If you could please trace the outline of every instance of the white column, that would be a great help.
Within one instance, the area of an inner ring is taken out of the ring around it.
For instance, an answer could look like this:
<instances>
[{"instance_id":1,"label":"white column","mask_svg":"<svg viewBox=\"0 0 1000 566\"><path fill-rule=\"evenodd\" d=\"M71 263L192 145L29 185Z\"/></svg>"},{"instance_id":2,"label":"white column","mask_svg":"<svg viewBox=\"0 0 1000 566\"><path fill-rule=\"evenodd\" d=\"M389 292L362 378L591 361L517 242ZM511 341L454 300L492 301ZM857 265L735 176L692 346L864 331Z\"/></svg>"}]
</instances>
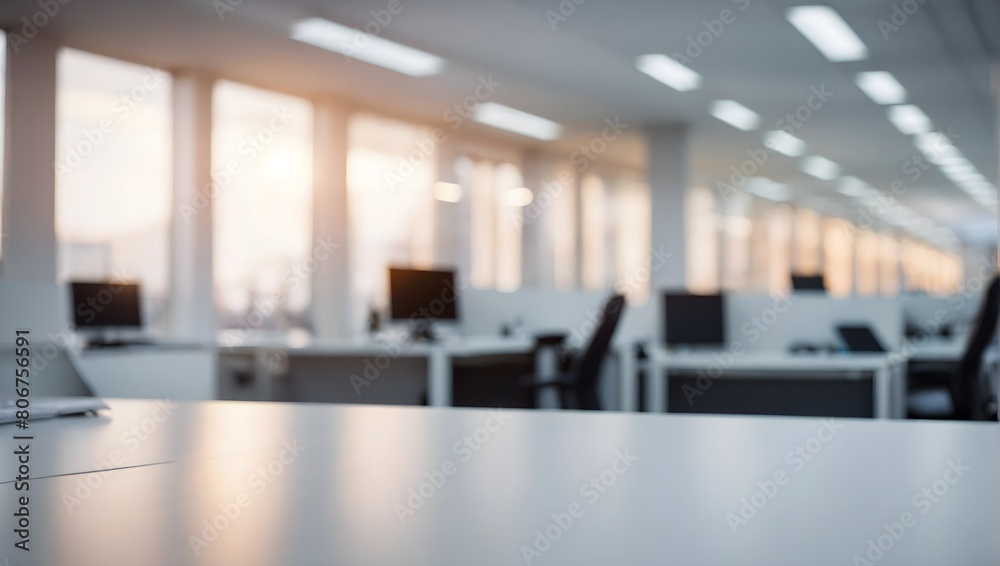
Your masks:
<instances>
[{"instance_id":1,"label":"white column","mask_svg":"<svg viewBox=\"0 0 1000 566\"><path fill-rule=\"evenodd\" d=\"M54 284L56 280L57 245L55 233L55 173L53 164L56 151L56 69L58 45L45 37L39 36L20 46L17 53L9 51L6 74L5 143L5 181L3 213L3 255L0 264L0 280Z\"/></svg>"},{"instance_id":2,"label":"white column","mask_svg":"<svg viewBox=\"0 0 1000 566\"><path fill-rule=\"evenodd\" d=\"M672 288L677 289L686 287L685 268L685 198L687 189L689 133L686 125L656 127L647 129L647 175L651 193L652 228L651 243L654 250L663 249L669 256L665 263L652 271L651 290L654 297L663 289Z\"/></svg>"},{"instance_id":3,"label":"white column","mask_svg":"<svg viewBox=\"0 0 1000 566\"><path fill-rule=\"evenodd\" d=\"M173 152L174 182L170 269L171 289L168 326L170 334L178 338L208 340L214 339L215 327L215 310L213 288L213 240L212 227L214 199L211 144L212 134L212 96L213 78L197 74L177 73L173 81Z\"/></svg>"},{"instance_id":4,"label":"white column","mask_svg":"<svg viewBox=\"0 0 1000 566\"><path fill-rule=\"evenodd\" d=\"M350 290L350 223L348 203L347 168L349 107L337 100L324 99L314 102L313 150L314 154L313 231L314 239L327 239L336 245L329 257L318 263L311 280L312 290L311 313L316 337L327 339L348 339L354 334L352 322L358 314L353 311Z\"/></svg>"}]
</instances>

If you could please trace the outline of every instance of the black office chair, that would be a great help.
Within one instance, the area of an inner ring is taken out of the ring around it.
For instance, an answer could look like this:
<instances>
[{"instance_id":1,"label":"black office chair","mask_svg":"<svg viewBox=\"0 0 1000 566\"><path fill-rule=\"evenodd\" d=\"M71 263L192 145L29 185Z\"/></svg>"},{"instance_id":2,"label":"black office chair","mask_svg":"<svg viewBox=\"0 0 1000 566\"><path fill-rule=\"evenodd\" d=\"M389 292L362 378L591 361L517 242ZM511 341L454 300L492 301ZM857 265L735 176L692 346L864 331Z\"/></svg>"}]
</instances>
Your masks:
<instances>
[{"instance_id":1,"label":"black office chair","mask_svg":"<svg viewBox=\"0 0 1000 566\"><path fill-rule=\"evenodd\" d=\"M536 393L539 389L553 387L559 389L563 409L601 410L597 392L597 385L602 363L609 349L611 341L625 305L625 298L621 295L613 295L603 307L600 322L587 345L580 355L575 358L569 371L548 378L532 375L522 378L522 385Z\"/></svg>"},{"instance_id":2,"label":"black office chair","mask_svg":"<svg viewBox=\"0 0 1000 566\"><path fill-rule=\"evenodd\" d=\"M913 391L908 397L908 411L911 418L974 420L996 419L996 402L988 391L988 386L981 377L981 370L983 354L995 335L1000 315L1000 277L995 277L989 287L976 319L971 337L959 365L935 364L918 365L911 370L910 377L913 382L947 383L947 387L929 387Z\"/></svg>"}]
</instances>

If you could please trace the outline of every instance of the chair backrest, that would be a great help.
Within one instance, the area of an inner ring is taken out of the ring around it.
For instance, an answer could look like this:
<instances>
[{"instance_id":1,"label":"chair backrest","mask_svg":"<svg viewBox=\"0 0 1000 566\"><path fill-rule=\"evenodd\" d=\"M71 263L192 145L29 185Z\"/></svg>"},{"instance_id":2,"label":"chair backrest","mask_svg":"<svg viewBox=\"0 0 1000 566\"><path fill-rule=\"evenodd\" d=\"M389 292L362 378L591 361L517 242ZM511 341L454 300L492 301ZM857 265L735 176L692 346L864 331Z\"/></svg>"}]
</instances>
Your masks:
<instances>
[{"instance_id":1,"label":"chair backrest","mask_svg":"<svg viewBox=\"0 0 1000 566\"><path fill-rule=\"evenodd\" d=\"M980 382L980 372L983 354L992 340L997 328L1000 315L1000 277L994 277L986 293L975 320L972 333L959 367L951 382L951 395L957 416L964 418L977 418L977 413L984 408L985 402L983 386Z\"/></svg>"},{"instance_id":2,"label":"chair backrest","mask_svg":"<svg viewBox=\"0 0 1000 566\"><path fill-rule=\"evenodd\" d=\"M611 340L621 317L625 304L624 296L615 294L609 299L601 311L599 323L582 353L576 360L571 371L575 381L576 408L586 410L600 410L597 392L597 384L602 363L610 346Z\"/></svg>"}]
</instances>

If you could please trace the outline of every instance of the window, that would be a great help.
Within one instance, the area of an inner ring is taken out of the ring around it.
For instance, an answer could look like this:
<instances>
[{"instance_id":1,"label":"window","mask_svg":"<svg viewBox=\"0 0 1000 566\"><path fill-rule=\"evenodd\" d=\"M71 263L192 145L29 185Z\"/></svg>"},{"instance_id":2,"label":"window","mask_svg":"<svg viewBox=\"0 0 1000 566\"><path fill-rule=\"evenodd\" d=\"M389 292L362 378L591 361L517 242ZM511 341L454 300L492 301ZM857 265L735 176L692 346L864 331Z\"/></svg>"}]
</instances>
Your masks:
<instances>
[{"instance_id":1,"label":"window","mask_svg":"<svg viewBox=\"0 0 1000 566\"><path fill-rule=\"evenodd\" d=\"M388 302L387 268L392 265L434 268L435 208L433 189L437 176L437 152L431 129L368 114L359 114L352 117L349 124L348 180L351 244L351 288L357 303L373 308L383 308ZM355 323L360 325L366 309L357 309L359 318Z\"/></svg>"},{"instance_id":2,"label":"window","mask_svg":"<svg viewBox=\"0 0 1000 566\"><path fill-rule=\"evenodd\" d=\"M895 235L890 232L884 232L879 235L879 284L880 292L883 296L894 297L900 293L900 275L899 244Z\"/></svg>"},{"instance_id":3,"label":"window","mask_svg":"<svg viewBox=\"0 0 1000 566\"><path fill-rule=\"evenodd\" d=\"M878 234L869 230L858 230L855 242L855 262L856 276L855 280L857 295L862 296L875 296L879 294L879 275L880 267L879 263L880 245Z\"/></svg>"},{"instance_id":4,"label":"window","mask_svg":"<svg viewBox=\"0 0 1000 566\"><path fill-rule=\"evenodd\" d=\"M310 280L306 270L315 246L312 235L312 108L307 100L221 80L213 89L212 172L218 187L213 208L213 275L220 328L235 328L249 326L266 330L279 330L309 326L306 313L310 299Z\"/></svg>"},{"instance_id":5,"label":"window","mask_svg":"<svg viewBox=\"0 0 1000 566\"><path fill-rule=\"evenodd\" d=\"M607 249L607 234L605 229L609 223L606 215L609 208L604 184L600 177L589 173L582 180L580 191L581 219L583 229L580 232L582 253L581 258L581 269L583 288L589 290L602 290L608 287L607 276L609 272L607 268L607 260L610 250Z\"/></svg>"},{"instance_id":6,"label":"window","mask_svg":"<svg viewBox=\"0 0 1000 566\"><path fill-rule=\"evenodd\" d=\"M651 239L651 200L649 187L646 183L625 177L615 184L615 208L616 212L615 239L617 264L615 269L616 279L616 289L623 293L631 304L638 306L646 303L650 294L651 269L658 266L651 265L652 260Z\"/></svg>"},{"instance_id":7,"label":"window","mask_svg":"<svg viewBox=\"0 0 1000 566\"><path fill-rule=\"evenodd\" d=\"M802 275L819 275L821 271L821 228L822 220L819 214L809 209L801 208L795 211L794 226L794 255L793 272Z\"/></svg>"},{"instance_id":8,"label":"window","mask_svg":"<svg viewBox=\"0 0 1000 566\"><path fill-rule=\"evenodd\" d=\"M515 291L521 286L523 274L522 232L525 220L524 207L531 204L532 196L523 185L523 179L519 168L511 163L495 163L491 160L466 158L472 166L463 168L459 175L460 185L470 188L471 247L469 260L471 285L479 289L494 289L507 292Z\"/></svg>"},{"instance_id":9,"label":"window","mask_svg":"<svg viewBox=\"0 0 1000 566\"><path fill-rule=\"evenodd\" d=\"M719 248L718 219L715 210L715 193L709 187L699 187L691 190L685 204L685 217L687 221L685 228L686 245L687 286L690 291L698 293L713 293L719 290L719 267L718 252Z\"/></svg>"},{"instance_id":10,"label":"window","mask_svg":"<svg viewBox=\"0 0 1000 566\"><path fill-rule=\"evenodd\" d=\"M768 214L768 255L769 259L768 276L768 291L773 295L781 295L789 292L791 271L792 247L793 211L790 206L783 204L771 209Z\"/></svg>"},{"instance_id":11,"label":"window","mask_svg":"<svg viewBox=\"0 0 1000 566\"><path fill-rule=\"evenodd\" d=\"M751 239L754 229L753 222L749 215L753 199L745 193L731 195L724 205L724 215L722 224L723 240L723 270L721 282L722 289L727 292L746 292L750 282Z\"/></svg>"},{"instance_id":12,"label":"window","mask_svg":"<svg viewBox=\"0 0 1000 566\"><path fill-rule=\"evenodd\" d=\"M154 329L163 330L168 286L168 244L171 209L171 77L163 71L66 48L59 53L57 75L57 147L54 163L56 174L56 231L59 244L58 271L59 280L136 280L142 284L147 319Z\"/></svg>"},{"instance_id":13,"label":"window","mask_svg":"<svg viewBox=\"0 0 1000 566\"><path fill-rule=\"evenodd\" d=\"M841 297L851 295L853 288L853 278L854 226L847 220L836 218L829 218L825 221L823 229L824 278L828 291L832 296Z\"/></svg>"}]
</instances>

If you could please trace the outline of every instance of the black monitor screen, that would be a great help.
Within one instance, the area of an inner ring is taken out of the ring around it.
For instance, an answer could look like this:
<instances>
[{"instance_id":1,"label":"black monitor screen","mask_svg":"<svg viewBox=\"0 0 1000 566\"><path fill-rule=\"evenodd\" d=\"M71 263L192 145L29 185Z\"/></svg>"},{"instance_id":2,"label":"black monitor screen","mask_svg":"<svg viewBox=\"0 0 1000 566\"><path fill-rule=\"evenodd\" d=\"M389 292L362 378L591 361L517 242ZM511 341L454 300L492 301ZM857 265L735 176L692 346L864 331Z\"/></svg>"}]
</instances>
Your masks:
<instances>
[{"instance_id":1,"label":"black monitor screen","mask_svg":"<svg viewBox=\"0 0 1000 566\"><path fill-rule=\"evenodd\" d=\"M822 275L815 276L793 275L792 278L792 286L794 291L825 291L826 289L824 279Z\"/></svg>"},{"instance_id":2,"label":"black monitor screen","mask_svg":"<svg viewBox=\"0 0 1000 566\"><path fill-rule=\"evenodd\" d=\"M723 345L725 340L724 298L720 295L696 295L685 293L665 293L665 338L667 345Z\"/></svg>"},{"instance_id":3,"label":"black monitor screen","mask_svg":"<svg viewBox=\"0 0 1000 566\"><path fill-rule=\"evenodd\" d=\"M395 320L423 319L452 320L457 319L456 304L457 299L453 271L436 271L390 268L389 275L391 318Z\"/></svg>"},{"instance_id":4,"label":"black monitor screen","mask_svg":"<svg viewBox=\"0 0 1000 566\"><path fill-rule=\"evenodd\" d=\"M135 284L115 283L109 282L93 283L71 282L74 325L79 328L92 327L120 327L125 328L142 326L139 285Z\"/></svg>"}]
</instances>

